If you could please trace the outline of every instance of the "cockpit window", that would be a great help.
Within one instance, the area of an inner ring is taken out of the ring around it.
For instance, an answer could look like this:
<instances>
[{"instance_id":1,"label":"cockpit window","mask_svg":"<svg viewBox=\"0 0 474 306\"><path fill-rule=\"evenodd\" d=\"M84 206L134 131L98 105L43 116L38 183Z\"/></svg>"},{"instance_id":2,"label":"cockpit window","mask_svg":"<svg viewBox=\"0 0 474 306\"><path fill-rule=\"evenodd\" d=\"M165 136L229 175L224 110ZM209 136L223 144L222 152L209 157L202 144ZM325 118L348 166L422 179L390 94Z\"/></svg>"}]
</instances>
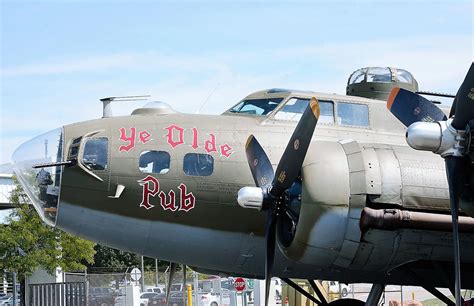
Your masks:
<instances>
[{"instance_id":1,"label":"cockpit window","mask_svg":"<svg viewBox=\"0 0 474 306\"><path fill-rule=\"evenodd\" d=\"M100 138L96 138L88 139L84 146L84 152L82 162L88 169L93 170L103 170L107 169L108 151L108 139L104 137Z\"/></svg>"},{"instance_id":2,"label":"cockpit window","mask_svg":"<svg viewBox=\"0 0 474 306\"><path fill-rule=\"evenodd\" d=\"M391 72L389 68L376 67L372 67L368 69L367 76L367 82L390 82L392 81L391 76Z\"/></svg>"},{"instance_id":3,"label":"cockpit window","mask_svg":"<svg viewBox=\"0 0 474 306\"><path fill-rule=\"evenodd\" d=\"M364 104L358 104L341 102L337 104L338 118L338 123L342 125L346 125L364 127L369 127L369 121L368 106Z\"/></svg>"},{"instance_id":4,"label":"cockpit window","mask_svg":"<svg viewBox=\"0 0 474 306\"><path fill-rule=\"evenodd\" d=\"M139 161L139 168L141 172L148 173L155 173L164 174L169 172L170 166L170 153L163 151L145 151L141 153Z\"/></svg>"},{"instance_id":5,"label":"cockpit window","mask_svg":"<svg viewBox=\"0 0 474 306\"><path fill-rule=\"evenodd\" d=\"M284 98L268 98L266 99L250 99L242 101L229 111L235 113L247 114L254 115L266 115L275 109L278 105Z\"/></svg>"},{"instance_id":6,"label":"cockpit window","mask_svg":"<svg viewBox=\"0 0 474 306\"><path fill-rule=\"evenodd\" d=\"M349 85L352 84L359 83L363 81L364 81L367 70L368 69L364 68L356 71L351 75L349 81Z\"/></svg>"},{"instance_id":7,"label":"cockpit window","mask_svg":"<svg viewBox=\"0 0 474 306\"><path fill-rule=\"evenodd\" d=\"M79 149L82 138L82 135L81 137L75 138L73 139L69 149L68 160L76 160L77 162L77 158L79 151Z\"/></svg>"},{"instance_id":8,"label":"cockpit window","mask_svg":"<svg viewBox=\"0 0 474 306\"><path fill-rule=\"evenodd\" d=\"M402 69L397 69L397 75L398 81L411 84L412 82L413 84L413 78L411 74L407 71Z\"/></svg>"},{"instance_id":9,"label":"cockpit window","mask_svg":"<svg viewBox=\"0 0 474 306\"><path fill-rule=\"evenodd\" d=\"M41 135L22 144L14 153L12 157L13 163L13 169L17 177L38 213L47 224L54 226L56 222L57 208L59 201L62 172L65 166L54 165L48 166L48 164L55 163L63 161L63 129L60 128Z\"/></svg>"},{"instance_id":10,"label":"cockpit window","mask_svg":"<svg viewBox=\"0 0 474 306\"><path fill-rule=\"evenodd\" d=\"M299 121L302 115L306 109L310 99L295 98L291 98L275 115L275 119L282 120ZM318 100L320 107L320 116L318 122L321 123L334 123L334 104L330 101Z\"/></svg>"}]
</instances>

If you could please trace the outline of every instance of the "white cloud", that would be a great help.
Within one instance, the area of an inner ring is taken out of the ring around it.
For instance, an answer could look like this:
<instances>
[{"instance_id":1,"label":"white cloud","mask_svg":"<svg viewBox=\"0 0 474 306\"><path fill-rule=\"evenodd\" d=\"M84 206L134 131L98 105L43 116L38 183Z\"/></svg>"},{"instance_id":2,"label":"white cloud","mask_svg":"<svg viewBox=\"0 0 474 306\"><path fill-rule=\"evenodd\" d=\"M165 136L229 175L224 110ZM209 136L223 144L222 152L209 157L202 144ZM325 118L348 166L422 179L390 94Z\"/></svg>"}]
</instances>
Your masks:
<instances>
[{"instance_id":1,"label":"white cloud","mask_svg":"<svg viewBox=\"0 0 474 306\"><path fill-rule=\"evenodd\" d=\"M344 93L347 79L352 71L364 66L393 66L407 69L414 74L423 90L456 92L473 58L472 36L434 36L432 37L390 40L330 43L323 45L297 46L276 48L274 43L269 49L244 52L230 52L220 55L168 55L150 51L139 53L115 54L58 61L50 60L35 64L7 68L2 71L3 77L38 77L49 75L75 74L81 72L91 73L114 69L131 69L128 75L121 75L120 81L112 77L108 80L88 82L83 79L67 91L51 93L49 97L38 97L36 104L41 105L44 100L48 107L29 112L24 110L21 118L2 109L2 129L5 128L2 138L0 163L7 162L14 148L27 138L33 137L39 132L43 132L67 123L100 117L102 113L98 98L114 95L151 94L153 100L165 101L181 112L196 113L202 106L202 113L220 113L251 92L272 87L298 88L324 92ZM117 104L113 106L115 115L127 115L142 102ZM161 78L169 74L163 81L144 80L136 75L146 72L161 71ZM182 73L168 73L179 69ZM37 118L48 118L44 122ZM311 67L317 67L313 70L304 66ZM23 136L31 132L29 137Z\"/></svg>"},{"instance_id":2,"label":"white cloud","mask_svg":"<svg viewBox=\"0 0 474 306\"><path fill-rule=\"evenodd\" d=\"M96 56L55 60L48 59L38 63L3 68L0 73L5 78L11 77L51 75L57 75L84 72L102 72L115 69L145 69L149 70L158 68L165 69L176 69L190 71L199 71L203 69L209 70L224 71L229 68L224 65L219 64L209 57L195 57L167 55L156 52L143 52L139 53L108 54Z\"/></svg>"}]
</instances>

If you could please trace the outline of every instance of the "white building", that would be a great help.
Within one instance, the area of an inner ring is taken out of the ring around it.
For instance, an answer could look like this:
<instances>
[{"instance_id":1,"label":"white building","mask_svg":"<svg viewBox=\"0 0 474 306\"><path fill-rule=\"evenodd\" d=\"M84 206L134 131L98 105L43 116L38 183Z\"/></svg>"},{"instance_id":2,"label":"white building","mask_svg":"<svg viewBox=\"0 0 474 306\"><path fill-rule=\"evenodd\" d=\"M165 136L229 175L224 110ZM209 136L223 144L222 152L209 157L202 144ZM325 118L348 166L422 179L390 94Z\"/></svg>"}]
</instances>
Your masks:
<instances>
[{"instance_id":1,"label":"white building","mask_svg":"<svg viewBox=\"0 0 474 306\"><path fill-rule=\"evenodd\" d=\"M9 164L0 165L0 224L4 223L5 217L9 215L11 211L12 204L10 202L10 195L14 187L12 176L13 175L12 166Z\"/></svg>"}]
</instances>

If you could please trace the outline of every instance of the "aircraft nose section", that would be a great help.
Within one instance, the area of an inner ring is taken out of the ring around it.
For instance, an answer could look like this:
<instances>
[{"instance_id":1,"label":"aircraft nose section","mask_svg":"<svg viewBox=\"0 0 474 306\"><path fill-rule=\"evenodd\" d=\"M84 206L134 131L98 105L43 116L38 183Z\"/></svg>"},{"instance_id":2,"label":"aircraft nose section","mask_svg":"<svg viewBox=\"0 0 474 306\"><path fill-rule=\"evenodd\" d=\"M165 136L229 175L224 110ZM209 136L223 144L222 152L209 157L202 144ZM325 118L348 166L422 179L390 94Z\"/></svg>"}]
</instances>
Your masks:
<instances>
[{"instance_id":1,"label":"aircraft nose section","mask_svg":"<svg viewBox=\"0 0 474 306\"><path fill-rule=\"evenodd\" d=\"M63 155L63 129L59 128L36 137L24 143L17 148L12 156L13 166L13 170L17 178L43 221L49 225L54 226L56 222L57 211L59 201L62 171L64 166L56 164L62 161Z\"/></svg>"}]
</instances>

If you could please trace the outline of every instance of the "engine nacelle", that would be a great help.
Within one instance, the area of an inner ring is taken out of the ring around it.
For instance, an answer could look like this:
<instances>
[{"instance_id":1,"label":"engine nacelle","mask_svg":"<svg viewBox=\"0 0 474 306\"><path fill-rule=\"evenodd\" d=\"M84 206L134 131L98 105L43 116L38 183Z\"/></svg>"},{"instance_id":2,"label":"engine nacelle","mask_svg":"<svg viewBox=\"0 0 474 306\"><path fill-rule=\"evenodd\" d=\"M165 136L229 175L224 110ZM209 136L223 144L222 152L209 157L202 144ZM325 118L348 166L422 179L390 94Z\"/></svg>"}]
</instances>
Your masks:
<instances>
[{"instance_id":1,"label":"engine nacelle","mask_svg":"<svg viewBox=\"0 0 474 306\"><path fill-rule=\"evenodd\" d=\"M288 258L323 268L331 267L350 267L360 255L361 239L362 235L359 224L362 210L368 203L385 205L390 204L400 209L449 210L449 192L446 179L443 159L429 152L416 151L406 146L395 146L376 144L362 144L349 140L335 142L312 141L303 166L303 189L301 209L295 235L288 247L281 247Z\"/></svg>"}]
</instances>

